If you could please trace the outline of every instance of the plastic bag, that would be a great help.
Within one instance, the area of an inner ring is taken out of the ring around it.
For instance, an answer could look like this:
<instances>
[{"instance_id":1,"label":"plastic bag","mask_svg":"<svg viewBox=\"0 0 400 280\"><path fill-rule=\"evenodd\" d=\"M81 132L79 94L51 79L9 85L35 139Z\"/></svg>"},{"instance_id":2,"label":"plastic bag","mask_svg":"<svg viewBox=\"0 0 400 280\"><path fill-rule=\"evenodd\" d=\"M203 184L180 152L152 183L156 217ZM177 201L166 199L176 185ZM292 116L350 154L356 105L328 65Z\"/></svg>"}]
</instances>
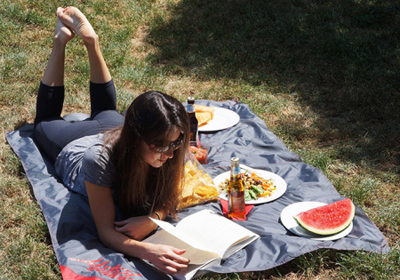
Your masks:
<instances>
[{"instance_id":1,"label":"plastic bag","mask_svg":"<svg viewBox=\"0 0 400 280\"><path fill-rule=\"evenodd\" d=\"M177 208L178 210L192 206L212 201L218 200L219 193L210 175L206 172L204 168L189 150L186 155L185 171L185 175L181 198Z\"/></svg>"}]
</instances>

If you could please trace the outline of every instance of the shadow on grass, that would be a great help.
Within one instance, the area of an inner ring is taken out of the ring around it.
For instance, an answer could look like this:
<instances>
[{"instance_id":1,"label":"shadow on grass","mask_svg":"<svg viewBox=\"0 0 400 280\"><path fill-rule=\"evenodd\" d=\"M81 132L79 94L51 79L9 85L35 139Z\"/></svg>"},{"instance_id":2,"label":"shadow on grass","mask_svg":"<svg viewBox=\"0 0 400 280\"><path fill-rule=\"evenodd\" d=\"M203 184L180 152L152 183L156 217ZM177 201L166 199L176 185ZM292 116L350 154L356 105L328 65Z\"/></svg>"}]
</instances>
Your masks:
<instances>
[{"instance_id":1,"label":"shadow on grass","mask_svg":"<svg viewBox=\"0 0 400 280\"><path fill-rule=\"evenodd\" d=\"M160 24L161 19L155 19L156 27L150 26L147 42L157 47L160 52L148 58L152 63L167 65L169 70L178 74L194 74L201 79L222 78L244 81L256 87L264 86L274 94L281 92L298 94L300 102L318 112L324 120L322 138L330 137L329 130L339 130L338 140L352 143L341 150L342 156L354 161L366 160L373 164L387 165L389 169L400 164L400 109L399 43L400 7L395 1L328 1L296 0L276 1L255 0L251 1L239 0L184 0L172 8L170 19Z\"/></svg>"}]
</instances>

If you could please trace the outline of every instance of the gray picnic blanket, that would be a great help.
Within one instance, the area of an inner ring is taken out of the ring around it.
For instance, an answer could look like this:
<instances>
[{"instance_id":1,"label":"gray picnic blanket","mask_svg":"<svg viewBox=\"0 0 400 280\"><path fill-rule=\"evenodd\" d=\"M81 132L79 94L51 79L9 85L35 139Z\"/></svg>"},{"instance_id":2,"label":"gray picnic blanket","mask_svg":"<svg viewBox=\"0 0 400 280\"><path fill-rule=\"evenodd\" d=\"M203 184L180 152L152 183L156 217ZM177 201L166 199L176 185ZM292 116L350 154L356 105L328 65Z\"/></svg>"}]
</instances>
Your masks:
<instances>
[{"instance_id":1,"label":"gray picnic blanket","mask_svg":"<svg viewBox=\"0 0 400 280\"><path fill-rule=\"evenodd\" d=\"M203 165L206 171L213 177L230 170L230 159L234 156L240 157L241 163L253 168L270 171L282 177L287 182L287 189L283 196L271 202L255 205L245 221L234 221L261 236L257 240L217 265L207 268L208 271L224 273L267 270L285 263L303 254L323 248L339 250L361 250L378 253L388 253L390 249L384 236L360 208L356 204L356 215L353 221L353 230L346 236L334 241L322 241L298 236L287 230L280 221L280 214L285 207L297 202L310 201L329 203L344 199L320 170L302 162L298 155L289 151L280 139L273 134L259 117L254 114L246 104L230 101L222 102L199 100L198 104L230 109L240 115L240 121L235 126L219 131L200 133L200 141L210 146L208 164ZM7 140L20 159L33 189L34 194L45 216L58 262L64 279L84 279L84 277L98 277L95 279L170 279L171 277L163 274L147 263L139 259L127 257L104 246L99 239L90 211L87 198L79 194L72 192L65 187L55 173L53 165L40 153L35 144L33 136L33 125L29 124L17 130L6 134ZM180 219L203 209L209 209L222 214L220 202L213 202L184 209L179 214ZM168 219L174 224L176 220Z\"/></svg>"}]
</instances>

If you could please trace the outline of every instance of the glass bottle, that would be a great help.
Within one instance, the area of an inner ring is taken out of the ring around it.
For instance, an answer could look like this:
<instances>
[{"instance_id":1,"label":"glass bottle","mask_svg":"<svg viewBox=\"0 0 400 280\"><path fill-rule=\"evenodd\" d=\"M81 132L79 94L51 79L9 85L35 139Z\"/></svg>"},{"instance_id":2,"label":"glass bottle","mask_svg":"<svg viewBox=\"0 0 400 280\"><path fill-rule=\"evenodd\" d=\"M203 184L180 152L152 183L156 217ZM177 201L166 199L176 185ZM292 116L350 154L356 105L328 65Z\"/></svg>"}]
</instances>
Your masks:
<instances>
[{"instance_id":1,"label":"glass bottle","mask_svg":"<svg viewBox=\"0 0 400 280\"><path fill-rule=\"evenodd\" d=\"M238 218L244 218L245 214L245 189L244 184L241 173L239 163L239 157L231 157L231 171L230 178L228 186L228 217L231 218L235 217Z\"/></svg>"},{"instance_id":2,"label":"glass bottle","mask_svg":"<svg viewBox=\"0 0 400 280\"><path fill-rule=\"evenodd\" d=\"M190 144L194 146L198 146L198 121L195 114L195 107L194 105L195 101L194 97L190 96L188 99L187 103L188 103L187 107L187 111L189 119L190 129Z\"/></svg>"}]
</instances>

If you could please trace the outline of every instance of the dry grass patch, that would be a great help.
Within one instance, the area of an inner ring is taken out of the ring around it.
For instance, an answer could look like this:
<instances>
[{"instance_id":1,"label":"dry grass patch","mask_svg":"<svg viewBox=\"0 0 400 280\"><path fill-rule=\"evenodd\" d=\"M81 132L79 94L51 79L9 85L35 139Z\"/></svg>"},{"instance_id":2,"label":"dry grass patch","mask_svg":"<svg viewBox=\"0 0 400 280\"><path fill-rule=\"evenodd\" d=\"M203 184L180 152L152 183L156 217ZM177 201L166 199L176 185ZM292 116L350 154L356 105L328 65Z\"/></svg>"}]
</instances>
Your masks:
<instances>
[{"instance_id":1,"label":"dry grass patch","mask_svg":"<svg viewBox=\"0 0 400 280\"><path fill-rule=\"evenodd\" d=\"M138 59L139 61L143 61L150 53L154 53L155 52L155 48L151 45L146 42L145 39L148 35L148 31L149 27L146 25L141 25L139 26L138 26L134 35L133 34L133 39L131 39L131 47L130 54L134 57Z\"/></svg>"},{"instance_id":2,"label":"dry grass patch","mask_svg":"<svg viewBox=\"0 0 400 280\"><path fill-rule=\"evenodd\" d=\"M43 38L47 38L47 40L53 36L54 31L51 31L40 26L36 24L26 24L24 32L20 32L20 41L19 39L20 44L29 46L33 42L40 42Z\"/></svg>"}]
</instances>

